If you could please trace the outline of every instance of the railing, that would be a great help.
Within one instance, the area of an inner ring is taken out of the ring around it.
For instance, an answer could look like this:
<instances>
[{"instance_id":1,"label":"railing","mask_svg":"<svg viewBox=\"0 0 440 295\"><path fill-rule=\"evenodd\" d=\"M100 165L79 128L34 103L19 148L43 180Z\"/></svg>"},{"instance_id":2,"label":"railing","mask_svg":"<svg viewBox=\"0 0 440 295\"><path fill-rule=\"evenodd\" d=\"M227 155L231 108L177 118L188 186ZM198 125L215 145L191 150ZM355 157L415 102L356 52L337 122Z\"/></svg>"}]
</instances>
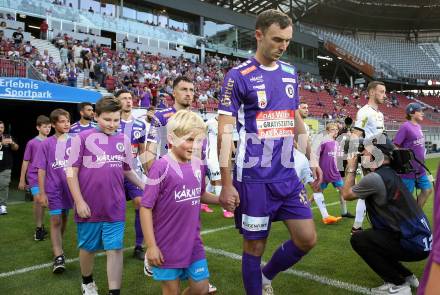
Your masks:
<instances>
[{"instance_id":1,"label":"railing","mask_svg":"<svg viewBox=\"0 0 440 295\"><path fill-rule=\"evenodd\" d=\"M0 57L0 77L27 77L27 73L26 69L27 67L27 63L25 60L19 59L9 59L5 57Z\"/></svg>"}]
</instances>

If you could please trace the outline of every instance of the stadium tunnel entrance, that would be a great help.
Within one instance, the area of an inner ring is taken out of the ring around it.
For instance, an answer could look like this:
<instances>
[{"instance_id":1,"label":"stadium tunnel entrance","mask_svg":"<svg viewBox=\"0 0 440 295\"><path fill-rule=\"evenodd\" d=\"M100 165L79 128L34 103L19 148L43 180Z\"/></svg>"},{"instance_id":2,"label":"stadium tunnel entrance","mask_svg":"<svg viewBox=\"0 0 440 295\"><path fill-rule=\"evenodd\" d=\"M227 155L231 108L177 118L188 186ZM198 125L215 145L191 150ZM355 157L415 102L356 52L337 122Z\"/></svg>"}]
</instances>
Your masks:
<instances>
[{"instance_id":1,"label":"stadium tunnel entrance","mask_svg":"<svg viewBox=\"0 0 440 295\"><path fill-rule=\"evenodd\" d=\"M19 181L21 165L25 148L27 142L38 134L38 132L35 127L36 118L40 115L45 115L49 117L51 111L57 108L63 108L71 114L71 124L79 119L79 115L77 111L77 103L43 102L35 101L0 99L0 121L3 121L5 125L5 133L11 134L12 136L19 146L19 150L13 153L14 157L14 163L12 173L12 181L14 182ZM54 134L53 128L50 135Z\"/></svg>"}]
</instances>

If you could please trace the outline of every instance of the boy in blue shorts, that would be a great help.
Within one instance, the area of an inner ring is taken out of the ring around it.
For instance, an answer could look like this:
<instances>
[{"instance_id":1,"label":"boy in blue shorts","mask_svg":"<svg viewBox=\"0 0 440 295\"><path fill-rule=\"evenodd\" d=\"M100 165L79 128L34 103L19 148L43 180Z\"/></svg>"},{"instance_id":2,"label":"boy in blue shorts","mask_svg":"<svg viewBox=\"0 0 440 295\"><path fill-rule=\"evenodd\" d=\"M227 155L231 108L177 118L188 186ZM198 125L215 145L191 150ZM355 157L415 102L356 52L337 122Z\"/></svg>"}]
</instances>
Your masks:
<instances>
[{"instance_id":1,"label":"boy in blue shorts","mask_svg":"<svg viewBox=\"0 0 440 295\"><path fill-rule=\"evenodd\" d=\"M424 163L426 151L425 148L425 140L420 123L423 121L424 115L422 106L418 103L409 103L406 109L407 120L408 121L401 125L394 139L394 144L399 147L409 149L413 151L415 157L419 162ZM419 206L423 207L432 191L432 179L430 179L426 173L425 168L416 161L412 159L411 164L415 171L401 176L404 183L412 194L415 188L419 188L421 192L417 199Z\"/></svg>"},{"instance_id":2,"label":"boy in blue shorts","mask_svg":"<svg viewBox=\"0 0 440 295\"><path fill-rule=\"evenodd\" d=\"M51 112L50 117L51 124L56 133L42 142L37 154L36 161L36 166L38 169L38 175L39 193L38 200L42 206L49 208L50 220L50 234L54 256L53 273L62 273L65 269L65 258L62 243L63 236L66 228L68 214L68 210L72 208L73 204L67 185L65 170L70 151L70 147L71 141L68 135L70 128L70 114L66 111L62 109L57 109Z\"/></svg>"},{"instance_id":3,"label":"boy in blue shorts","mask_svg":"<svg viewBox=\"0 0 440 295\"><path fill-rule=\"evenodd\" d=\"M44 209L39 202L36 201L39 194L38 181L38 169L35 164L38 150L42 142L46 140L51 130L51 125L50 120L47 116L41 115L37 117L36 128L38 130L39 134L27 143L23 159L19 184L18 188L21 190L25 190L28 185L34 199L34 215L36 226L34 237L34 241L43 241L47 233L43 225ZM26 179L28 184L26 186Z\"/></svg>"},{"instance_id":4,"label":"boy in blue shorts","mask_svg":"<svg viewBox=\"0 0 440 295\"><path fill-rule=\"evenodd\" d=\"M73 140L71 156L67 173L67 181L75 203L75 220L77 224L77 233L82 281L81 289L84 295L98 295L98 289L93 279L93 264L96 251L105 249L107 257L107 272L109 295L119 295L121 286L123 262L123 246L126 204L124 186L124 177L142 189L145 186L130 167L132 160L130 143L129 139L117 131L121 117L121 104L119 100L110 97L100 99L96 104L96 115L97 127L79 133Z\"/></svg>"},{"instance_id":5,"label":"boy in blue shorts","mask_svg":"<svg viewBox=\"0 0 440 295\"><path fill-rule=\"evenodd\" d=\"M200 155L194 156L200 149L206 130L206 126L201 118L196 114L187 110L180 110L170 118L167 124L167 136L170 152L154 162L149 171L147 183L141 203L141 222L147 246L147 257L149 265L153 266L153 279L162 282L162 288L163 294L180 294L180 281L189 279L189 287L182 294L209 294L209 273L203 245L200 235L200 210L201 202L205 203L218 204L218 198L214 195L205 191L205 184L206 168L200 159Z\"/></svg>"}]
</instances>

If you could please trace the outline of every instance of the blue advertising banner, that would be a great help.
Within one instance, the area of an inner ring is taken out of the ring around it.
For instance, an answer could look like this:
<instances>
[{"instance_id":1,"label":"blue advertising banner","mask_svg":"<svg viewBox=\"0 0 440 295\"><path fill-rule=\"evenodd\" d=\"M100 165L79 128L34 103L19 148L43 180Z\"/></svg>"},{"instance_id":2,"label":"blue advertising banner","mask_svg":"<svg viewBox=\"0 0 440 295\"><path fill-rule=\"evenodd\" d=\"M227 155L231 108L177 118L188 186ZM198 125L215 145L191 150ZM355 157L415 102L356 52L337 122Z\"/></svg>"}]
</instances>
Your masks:
<instances>
[{"instance_id":1,"label":"blue advertising banner","mask_svg":"<svg viewBox=\"0 0 440 295\"><path fill-rule=\"evenodd\" d=\"M37 80L22 78L14 78L0 77L0 99L23 100L45 101L50 102L56 102L77 103L86 101L94 103L103 96L98 92L60 85L60 84L49 83Z\"/></svg>"}]
</instances>

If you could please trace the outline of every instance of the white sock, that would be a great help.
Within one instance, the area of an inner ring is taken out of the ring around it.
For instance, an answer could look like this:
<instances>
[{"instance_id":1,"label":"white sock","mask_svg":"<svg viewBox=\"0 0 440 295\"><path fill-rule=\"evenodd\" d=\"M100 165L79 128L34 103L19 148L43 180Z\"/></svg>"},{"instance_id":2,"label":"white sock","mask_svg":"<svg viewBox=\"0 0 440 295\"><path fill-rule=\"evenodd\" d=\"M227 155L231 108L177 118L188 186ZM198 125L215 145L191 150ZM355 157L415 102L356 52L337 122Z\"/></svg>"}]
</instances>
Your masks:
<instances>
[{"instance_id":1,"label":"white sock","mask_svg":"<svg viewBox=\"0 0 440 295\"><path fill-rule=\"evenodd\" d=\"M342 197L341 195L340 200L341 213L342 215L347 214L348 210L347 212L347 207L346 202Z\"/></svg>"},{"instance_id":2,"label":"white sock","mask_svg":"<svg viewBox=\"0 0 440 295\"><path fill-rule=\"evenodd\" d=\"M324 197L323 193L319 192L317 193L313 193L314 198L315 202L317 205L319 209L322 216L322 218L327 218L329 215L327 211L324 199Z\"/></svg>"},{"instance_id":3,"label":"white sock","mask_svg":"<svg viewBox=\"0 0 440 295\"><path fill-rule=\"evenodd\" d=\"M271 280L270 280L264 276L263 272L262 274L262 285L267 285L271 284Z\"/></svg>"},{"instance_id":4,"label":"white sock","mask_svg":"<svg viewBox=\"0 0 440 295\"><path fill-rule=\"evenodd\" d=\"M358 199L356 207L356 212L355 221L353 226L354 228L358 228L362 227L363 222L364 218L365 211L366 209L365 200L361 199Z\"/></svg>"},{"instance_id":5,"label":"white sock","mask_svg":"<svg viewBox=\"0 0 440 295\"><path fill-rule=\"evenodd\" d=\"M220 196L221 190L222 190L222 186L220 185L213 185L212 188L213 195L214 193L216 196Z\"/></svg>"}]
</instances>

